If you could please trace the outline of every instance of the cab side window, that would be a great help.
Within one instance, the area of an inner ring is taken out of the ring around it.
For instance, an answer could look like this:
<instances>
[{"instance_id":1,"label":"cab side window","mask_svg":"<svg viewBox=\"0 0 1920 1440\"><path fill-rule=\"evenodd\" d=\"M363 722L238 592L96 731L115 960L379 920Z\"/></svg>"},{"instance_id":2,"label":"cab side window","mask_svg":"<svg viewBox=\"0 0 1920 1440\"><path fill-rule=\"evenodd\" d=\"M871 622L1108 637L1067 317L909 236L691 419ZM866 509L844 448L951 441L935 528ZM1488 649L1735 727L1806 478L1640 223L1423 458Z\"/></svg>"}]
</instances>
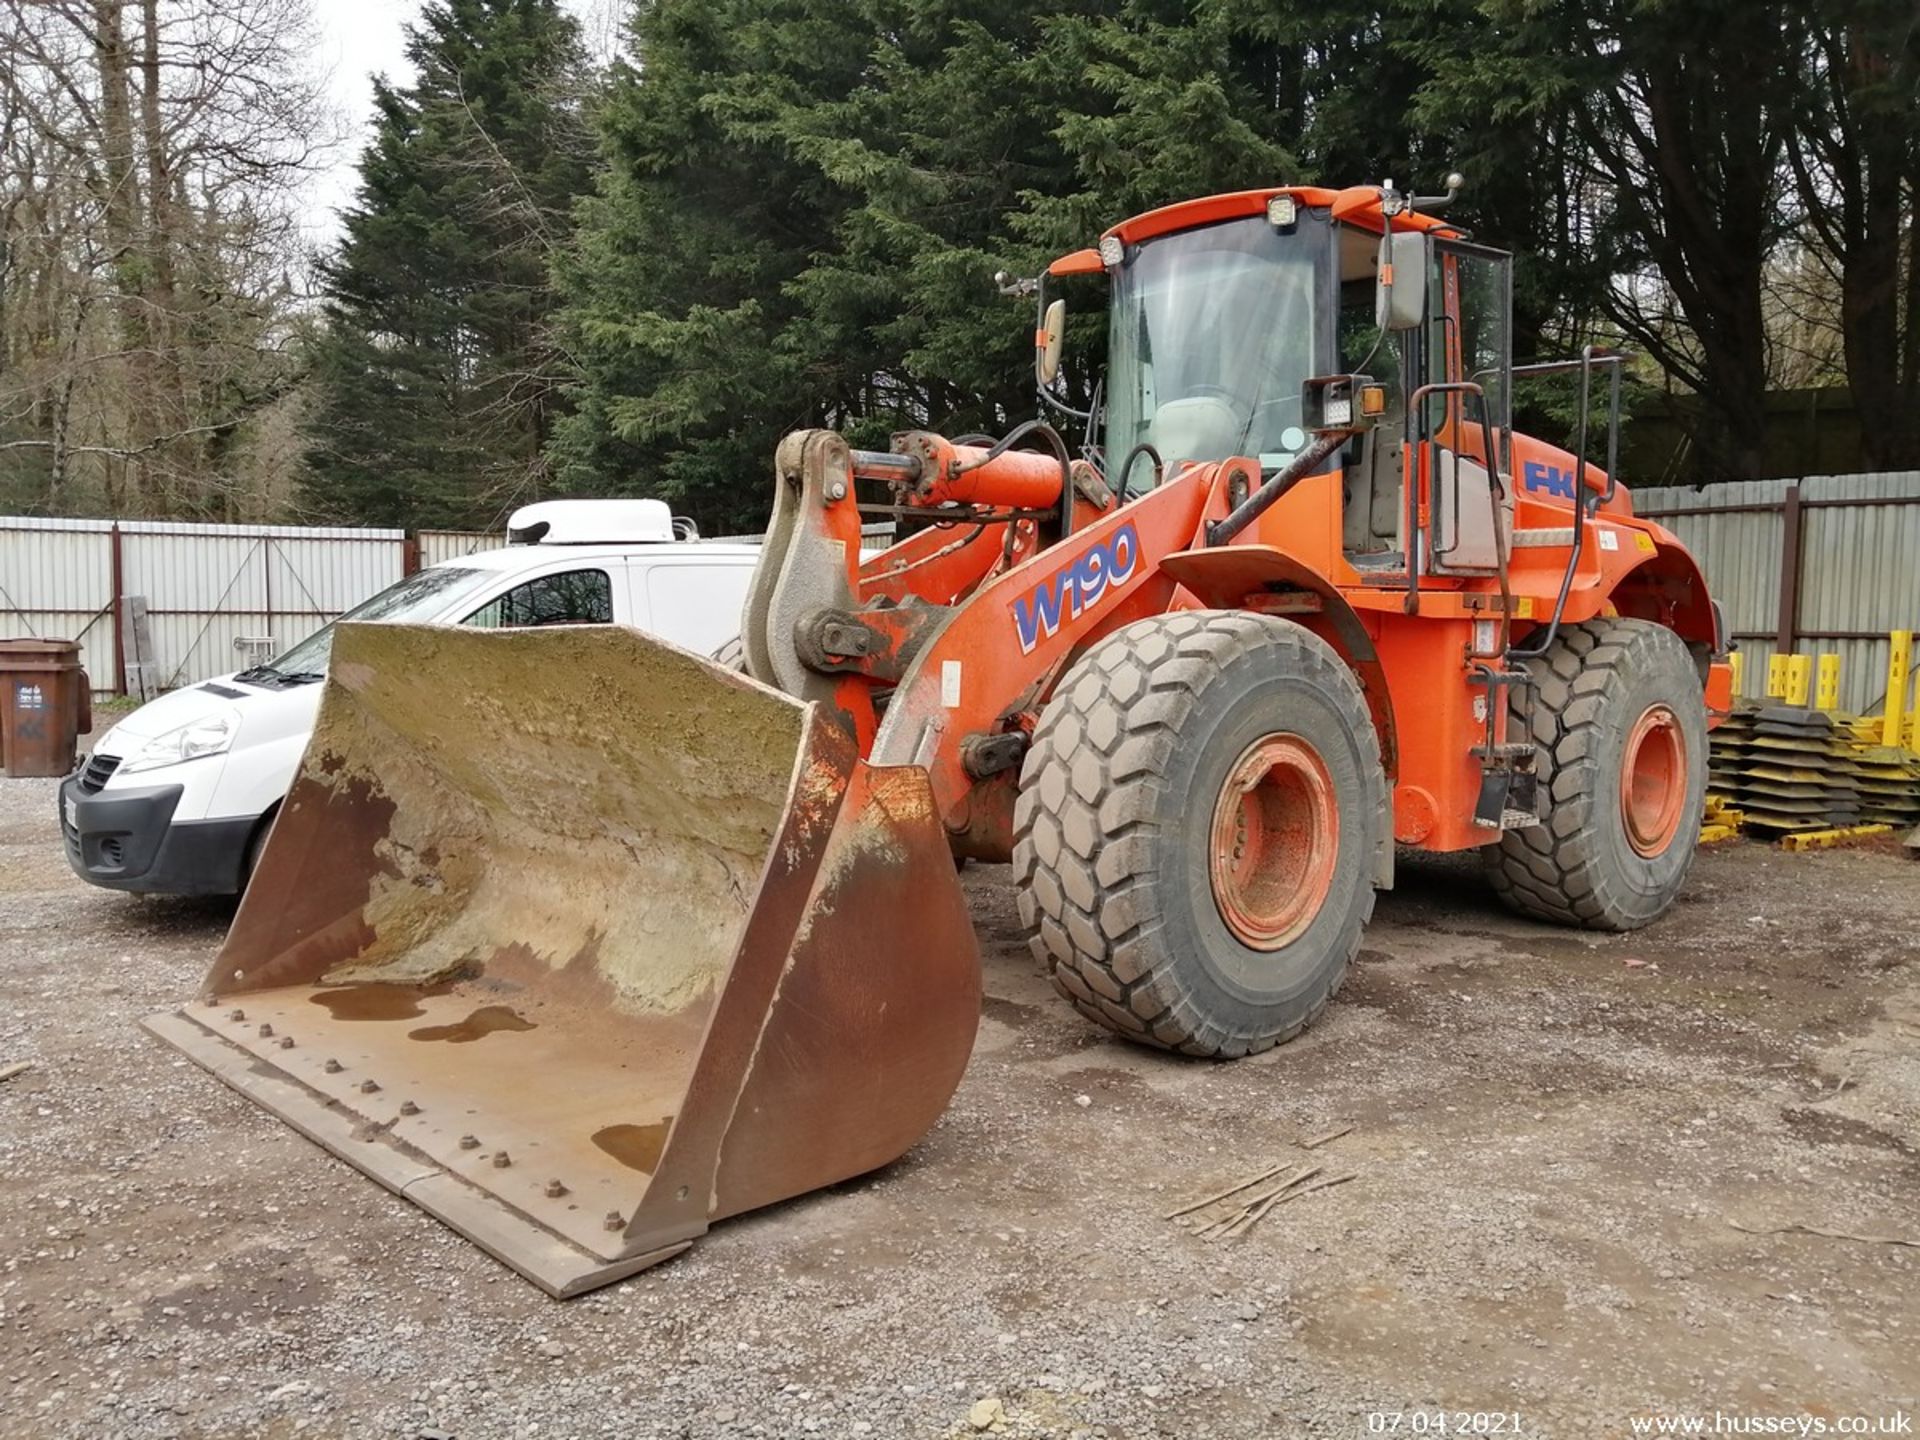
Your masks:
<instances>
[{"instance_id":1,"label":"cab side window","mask_svg":"<svg viewBox=\"0 0 1920 1440\"><path fill-rule=\"evenodd\" d=\"M480 628L524 628L555 625L612 623L613 615L611 578L604 569L581 569L537 577L513 588L474 611L461 623Z\"/></svg>"}]
</instances>

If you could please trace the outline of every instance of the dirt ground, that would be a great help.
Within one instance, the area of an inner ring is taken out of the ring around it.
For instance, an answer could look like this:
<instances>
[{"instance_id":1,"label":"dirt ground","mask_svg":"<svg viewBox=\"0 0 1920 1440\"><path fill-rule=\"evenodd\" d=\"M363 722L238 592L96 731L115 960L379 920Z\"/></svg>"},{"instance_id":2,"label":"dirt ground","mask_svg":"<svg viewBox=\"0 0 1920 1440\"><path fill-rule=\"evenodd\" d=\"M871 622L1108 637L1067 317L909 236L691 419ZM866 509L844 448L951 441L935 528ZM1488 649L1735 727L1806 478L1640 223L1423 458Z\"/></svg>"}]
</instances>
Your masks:
<instances>
[{"instance_id":1,"label":"dirt ground","mask_svg":"<svg viewBox=\"0 0 1920 1440\"><path fill-rule=\"evenodd\" d=\"M1805 1417L1895 1423L1920 1392L1920 983L1920 864L1895 850L1793 856L1750 844L1703 854L1678 911L1638 936L1589 938L1511 919L1462 865L1404 865L1347 988L1305 1039L1237 1065L1196 1063L1140 1051L1088 1027L1057 999L1020 944L1004 868L974 867L966 880L986 958L986 1005L973 1064L946 1118L907 1158L879 1174L722 1226L681 1259L584 1299L559 1305L147 1037L135 1022L190 995L230 915L221 905L122 897L79 884L59 853L52 781L0 781L0 1061L33 1065L0 1085L0 1436L710 1437L720 1435L1367 1436L1480 1432L1563 1438L1626 1435L1646 1416ZM1240 1239L1210 1244L1164 1215L1275 1163L1309 1161L1353 1180L1279 1207ZM1308 1153L1297 1142L1350 1124L1351 1132Z\"/></svg>"}]
</instances>

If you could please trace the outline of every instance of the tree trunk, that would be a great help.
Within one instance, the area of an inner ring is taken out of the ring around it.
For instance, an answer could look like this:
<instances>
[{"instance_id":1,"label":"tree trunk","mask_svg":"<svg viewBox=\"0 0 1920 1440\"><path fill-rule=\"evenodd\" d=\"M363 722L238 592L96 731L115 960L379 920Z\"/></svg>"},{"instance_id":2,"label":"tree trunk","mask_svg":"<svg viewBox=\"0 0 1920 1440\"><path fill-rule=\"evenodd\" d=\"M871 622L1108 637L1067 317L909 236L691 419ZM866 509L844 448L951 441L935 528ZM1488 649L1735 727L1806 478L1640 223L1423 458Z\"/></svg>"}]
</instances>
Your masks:
<instances>
[{"instance_id":1,"label":"tree trunk","mask_svg":"<svg viewBox=\"0 0 1920 1440\"><path fill-rule=\"evenodd\" d=\"M162 76L158 0L141 0L142 38L140 69L141 140L146 170L146 213L142 236L145 312L151 352L143 369L155 436L185 431L190 426L177 346L179 324L174 258L173 181L162 111ZM153 464L162 473L198 470L188 456L172 453L193 448L189 442L177 442L154 453Z\"/></svg>"},{"instance_id":2,"label":"tree trunk","mask_svg":"<svg viewBox=\"0 0 1920 1440\"><path fill-rule=\"evenodd\" d=\"M141 183L137 172L130 89L131 59L123 24L124 0L93 0L93 49L100 90L103 202L106 238L114 276L125 382L121 387L124 403L119 442L132 448L154 434L146 401L149 391L143 377L152 346L144 295L146 284L140 243ZM145 465L128 461L129 479L145 506L150 486Z\"/></svg>"},{"instance_id":3,"label":"tree trunk","mask_svg":"<svg viewBox=\"0 0 1920 1440\"><path fill-rule=\"evenodd\" d=\"M1848 89L1843 106L1850 111L1852 142L1836 159L1855 168L1849 232L1843 238L1840 320L1849 387L1860 424L1862 456L1867 468L1876 471L1920 468L1920 341L1913 328L1920 319L1920 276L1913 265L1920 257L1911 247L1920 216L1906 190L1920 143L1912 118L1899 107L1891 113L1871 98L1897 78L1903 66L1891 43L1861 25L1844 38ZM1903 243L1907 249L1903 287Z\"/></svg>"}]
</instances>

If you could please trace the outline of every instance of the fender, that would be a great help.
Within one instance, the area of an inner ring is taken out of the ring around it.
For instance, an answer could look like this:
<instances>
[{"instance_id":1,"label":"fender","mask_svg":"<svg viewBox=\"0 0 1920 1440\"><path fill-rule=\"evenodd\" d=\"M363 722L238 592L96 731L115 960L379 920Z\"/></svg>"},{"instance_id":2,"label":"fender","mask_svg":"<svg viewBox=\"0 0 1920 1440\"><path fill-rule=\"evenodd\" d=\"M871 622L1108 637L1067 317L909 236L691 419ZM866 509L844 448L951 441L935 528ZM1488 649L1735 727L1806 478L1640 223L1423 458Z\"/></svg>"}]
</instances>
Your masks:
<instances>
[{"instance_id":1,"label":"fender","mask_svg":"<svg viewBox=\"0 0 1920 1440\"><path fill-rule=\"evenodd\" d=\"M1384 667L1357 612L1326 576L1277 548L1259 545L1230 545L1222 547L1178 552L1164 557L1159 568L1210 608L1261 609L1259 599L1303 592L1316 598L1317 610L1332 634L1324 636L1346 662L1360 684L1374 723L1389 795L1399 777L1397 733ZM1393 885L1394 844L1391 832L1384 837L1375 857L1375 883L1385 889Z\"/></svg>"},{"instance_id":2,"label":"fender","mask_svg":"<svg viewBox=\"0 0 1920 1440\"><path fill-rule=\"evenodd\" d=\"M1305 591L1319 598L1320 610L1333 634L1328 638L1358 678L1375 721L1384 769L1390 782L1398 777L1397 739L1384 670L1376 650L1356 611L1325 575L1273 546L1232 545L1223 547L1179 552L1164 557L1160 567L1209 608L1250 609L1247 598L1262 592Z\"/></svg>"},{"instance_id":3,"label":"fender","mask_svg":"<svg viewBox=\"0 0 1920 1440\"><path fill-rule=\"evenodd\" d=\"M1705 646L1707 655L1714 654L1718 639L1706 580L1696 560L1675 535L1649 520L1634 520L1632 526L1649 534L1656 545L1652 552L1641 554L1637 562L1616 576L1606 596L1620 615L1655 621L1670 627L1692 646Z\"/></svg>"}]
</instances>

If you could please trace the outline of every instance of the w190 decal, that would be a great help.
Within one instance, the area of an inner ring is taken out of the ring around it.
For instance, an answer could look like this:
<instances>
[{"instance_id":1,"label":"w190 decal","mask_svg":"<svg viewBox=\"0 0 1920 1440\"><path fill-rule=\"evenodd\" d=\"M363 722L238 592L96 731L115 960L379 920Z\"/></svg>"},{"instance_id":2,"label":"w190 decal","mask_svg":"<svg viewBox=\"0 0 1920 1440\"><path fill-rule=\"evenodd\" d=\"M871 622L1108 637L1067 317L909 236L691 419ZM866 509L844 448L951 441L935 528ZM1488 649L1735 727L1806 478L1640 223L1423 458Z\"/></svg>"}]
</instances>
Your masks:
<instances>
[{"instance_id":1,"label":"w190 decal","mask_svg":"<svg viewBox=\"0 0 1920 1440\"><path fill-rule=\"evenodd\" d=\"M1013 619L1022 653L1029 653L1043 639L1055 635L1063 617L1076 618L1099 602L1110 588L1118 588L1132 579L1139 567L1139 542L1135 526L1130 522L1116 530L1108 540L1091 546L1076 560L1013 601Z\"/></svg>"}]
</instances>

